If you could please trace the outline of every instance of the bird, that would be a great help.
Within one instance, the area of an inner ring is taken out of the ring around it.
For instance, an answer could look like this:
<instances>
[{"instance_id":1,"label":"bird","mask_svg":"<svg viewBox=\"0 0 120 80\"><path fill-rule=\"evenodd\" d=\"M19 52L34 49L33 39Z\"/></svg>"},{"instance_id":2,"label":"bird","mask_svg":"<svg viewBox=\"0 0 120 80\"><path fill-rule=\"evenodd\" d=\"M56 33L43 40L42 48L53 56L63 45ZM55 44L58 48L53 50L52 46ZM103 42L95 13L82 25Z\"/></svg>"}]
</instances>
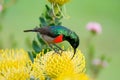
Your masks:
<instances>
[{"instance_id":1,"label":"bird","mask_svg":"<svg viewBox=\"0 0 120 80\"><path fill-rule=\"evenodd\" d=\"M74 53L72 57L72 59L75 55L77 47L78 49L79 43L79 36L73 31L66 27L62 26L44 26L46 27L42 27L38 28L39 27L29 30L24 30L24 32L37 32L41 34L42 38L47 44L53 44L61 50L61 48L55 44L60 43L64 41L68 41L69 43L72 47L74 51ZM52 47L50 45L48 46Z\"/></svg>"}]
</instances>

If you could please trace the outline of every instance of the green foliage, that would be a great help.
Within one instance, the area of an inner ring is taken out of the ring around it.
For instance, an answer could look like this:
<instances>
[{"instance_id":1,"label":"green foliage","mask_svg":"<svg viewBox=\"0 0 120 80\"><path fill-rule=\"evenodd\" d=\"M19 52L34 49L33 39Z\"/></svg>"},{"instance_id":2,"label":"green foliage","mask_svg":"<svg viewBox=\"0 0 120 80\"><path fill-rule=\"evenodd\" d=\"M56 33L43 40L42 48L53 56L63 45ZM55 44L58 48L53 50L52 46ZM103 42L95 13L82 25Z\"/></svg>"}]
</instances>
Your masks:
<instances>
[{"instance_id":1,"label":"green foliage","mask_svg":"<svg viewBox=\"0 0 120 80\"><path fill-rule=\"evenodd\" d=\"M54 26L62 25L61 19L63 18L63 17L59 11L58 12L53 12L52 7L51 9L48 5L44 6L46 7L46 10L44 14L43 12L39 18L40 23L39 27ZM36 54L39 54L43 49L45 54L46 52L51 50L44 40L42 39L40 34L38 32L37 36L37 40L33 40L32 45L34 51L30 52L28 52L29 55L32 61L34 60L32 59L36 57ZM55 13L55 15L53 14Z\"/></svg>"},{"instance_id":2,"label":"green foliage","mask_svg":"<svg viewBox=\"0 0 120 80\"><path fill-rule=\"evenodd\" d=\"M60 21L63 17L60 12L54 12L55 13L56 13L54 16L53 12L53 11L48 5L44 6L46 7L46 10L44 14L43 12L39 19L41 24L40 23L40 27L51 26L55 26L62 25L62 21L61 23ZM56 17L56 15L57 15L57 16Z\"/></svg>"},{"instance_id":3,"label":"green foliage","mask_svg":"<svg viewBox=\"0 0 120 80\"><path fill-rule=\"evenodd\" d=\"M34 62L34 53L30 52L28 52L28 54L32 62Z\"/></svg>"}]
</instances>

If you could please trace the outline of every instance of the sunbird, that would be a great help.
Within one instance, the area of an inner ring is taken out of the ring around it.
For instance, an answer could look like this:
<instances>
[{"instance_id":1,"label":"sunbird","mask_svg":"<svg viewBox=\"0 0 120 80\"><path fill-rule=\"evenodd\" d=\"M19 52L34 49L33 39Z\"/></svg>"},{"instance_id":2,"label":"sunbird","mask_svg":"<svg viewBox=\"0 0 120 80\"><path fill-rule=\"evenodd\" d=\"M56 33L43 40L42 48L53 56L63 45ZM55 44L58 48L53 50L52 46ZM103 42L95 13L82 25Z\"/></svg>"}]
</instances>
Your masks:
<instances>
[{"instance_id":1,"label":"sunbird","mask_svg":"<svg viewBox=\"0 0 120 80\"><path fill-rule=\"evenodd\" d=\"M46 27L36 28L32 30L24 30L24 32L37 32L41 34L43 40L51 47L53 47L49 45L52 44L59 48L61 51L62 49L58 46L55 44L58 43L65 41L68 41L73 48L74 49L74 53L72 58L73 58L76 52L76 49L79 45L79 38L77 34L71 30L63 26L48 26Z\"/></svg>"}]
</instances>

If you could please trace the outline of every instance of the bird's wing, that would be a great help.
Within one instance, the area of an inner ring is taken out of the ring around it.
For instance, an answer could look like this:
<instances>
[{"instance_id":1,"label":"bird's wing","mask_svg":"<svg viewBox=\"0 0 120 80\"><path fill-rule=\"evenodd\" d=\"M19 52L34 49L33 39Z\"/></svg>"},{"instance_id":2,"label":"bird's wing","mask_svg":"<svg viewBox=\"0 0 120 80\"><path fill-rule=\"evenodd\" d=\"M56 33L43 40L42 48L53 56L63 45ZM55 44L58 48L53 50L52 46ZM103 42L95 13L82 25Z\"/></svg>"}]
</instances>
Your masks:
<instances>
[{"instance_id":1,"label":"bird's wing","mask_svg":"<svg viewBox=\"0 0 120 80\"><path fill-rule=\"evenodd\" d=\"M58 36L58 34L55 34L52 30L51 32L51 28L49 27L44 27L36 29L39 30L36 32L40 32L40 34L49 36L54 38Z\"/></svg>"}]
</instances>

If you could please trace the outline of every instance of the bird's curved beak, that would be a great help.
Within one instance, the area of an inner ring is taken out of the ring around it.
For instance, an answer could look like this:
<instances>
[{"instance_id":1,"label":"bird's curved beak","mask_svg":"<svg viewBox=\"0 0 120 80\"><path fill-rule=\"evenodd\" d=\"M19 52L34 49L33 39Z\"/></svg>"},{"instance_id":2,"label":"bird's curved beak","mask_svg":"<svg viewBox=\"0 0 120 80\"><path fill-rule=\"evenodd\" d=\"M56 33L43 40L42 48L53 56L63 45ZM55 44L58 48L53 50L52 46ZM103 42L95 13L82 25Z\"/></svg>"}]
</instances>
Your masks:
<instances>
[{"instance_id":1,"label":"bird's curved beak","mask_svg":"<svg viewBox=\"0 0 120 80\"><path fill-rule=\"evenodd\" d=\"M76 53L76 48L74 48L74 53L71 59L73 59Z\"/></svg>"}]
</instances>

